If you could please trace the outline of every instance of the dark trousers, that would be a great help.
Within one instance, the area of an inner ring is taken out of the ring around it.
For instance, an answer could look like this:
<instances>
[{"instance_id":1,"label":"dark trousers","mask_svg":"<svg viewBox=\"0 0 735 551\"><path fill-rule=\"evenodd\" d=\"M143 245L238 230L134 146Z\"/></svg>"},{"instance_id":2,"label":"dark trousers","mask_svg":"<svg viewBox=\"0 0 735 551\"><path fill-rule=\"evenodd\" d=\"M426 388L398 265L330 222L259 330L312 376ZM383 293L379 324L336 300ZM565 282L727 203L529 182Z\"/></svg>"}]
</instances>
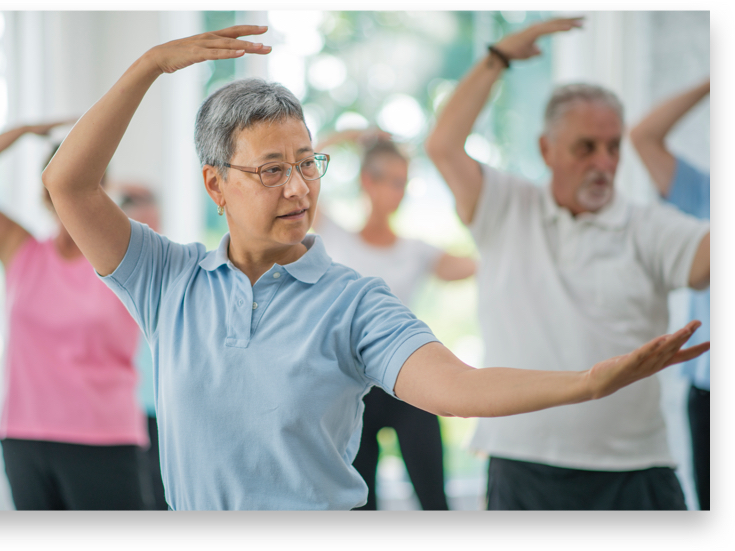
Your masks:
<instances>
[{"instance_id":1,"label":"dark trousers","mask_svg":"<svg viewBox=\"0 0 735 551\"><path fill-rule=\"evenodd\" d=\"M700 510L710 510L710 392L692 386L689 391L688 406L688 412L692 445L692 455L694 479L699 502Z\"/></svg>"},{"instance_id":2,"label":"dark trousers","mask_svg":"<svg viewBox=\"0 0 735 551\"><path fill-rule=\"evenodd\" d=\"M491 510L685 510L686 506L683 492L673 469L664 467L651 468L642 470L617 472L568 469L535 463L492 457L490 461L488 475L487 508Z\"/></svg>"},{"instance_id":3,"label":"dark trousers","mask_svg":"<svg viewBox=\"0 0 735 551\"><path fill-rule=\"evenodd\" d=\"M147 417L148 425L148 430L150 442L150 446L144 453L144 471L148 473L152 495L151 509L156 510L168 510L168 506L165 500L165 495L161 472L158 439L158 430L156 417Z\"/></svg>"},{"instance_id":4,"label":"dark trousers","mask_svg":"<svg viewBox=\"0 0 735 551\"><path fill-rule=\"evenodd\" d=\"M3 439L2 446L5 467L15 507L19 510L137 510L146 509L144 480L141 475L141 449L135 445L112 446L94 446L56 442L14 439Z\"/></svg>"},{"instance_id":5,"label":"dark trousers","mask_svg":"<svg viewBox=\"0 0 735 551\"><path fill-rule=\"evenodd\" d=\"M390 396L381 389L374 387L364 398L365 406L361 444L353 465L367 483L369 490L367 504L357 510L377 510L376 489L376 476L379 454L377 434L383 427L392 427L396 432L400 448L408 473L421 506L425 510L448 510L444 489L443 453L439 423L437 417Z\"/></svg>"}]
</instances>

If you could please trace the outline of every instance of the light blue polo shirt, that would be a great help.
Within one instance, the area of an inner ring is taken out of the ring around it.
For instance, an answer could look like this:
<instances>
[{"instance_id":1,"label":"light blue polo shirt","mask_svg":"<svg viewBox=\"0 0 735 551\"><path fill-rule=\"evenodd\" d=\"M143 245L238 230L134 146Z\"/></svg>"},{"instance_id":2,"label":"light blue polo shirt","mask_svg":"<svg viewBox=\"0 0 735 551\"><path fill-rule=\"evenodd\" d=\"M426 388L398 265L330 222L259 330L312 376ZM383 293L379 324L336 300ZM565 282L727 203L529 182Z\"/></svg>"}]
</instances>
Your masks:
<instances>
[{"instance_id":1,"label":"light blue polo shirt","mask_svg":"<svg viewBox=\"0 0 735 551\"><path fill-rule=\"evenodd\" d=\"M228 260L229 233L224 236L217 250L207 252L202 244L178 245L133 220L127 253L114 273L101 279L117 294L140 325L152 348L154 391L159 429L162 474L167 501L173 510L275 510L350 509L366 503L367 487L351 464L359 446L363 408L362 398L374 384L392 394L397 375L406 359L421 346L438 339L394 296L380 278L363 278L353 270L331 261L319 236L307 235L303 243L309 249L298 261L284 266L276 264L254 284Z\"/></svg>"},{"instance_id":2,"label":"light blue polo shirt","mask_svg":"<svg viewBox=\"0 0 735 551\"><path fill-rule=\"evenodd\" d=\"M667 200L684 212L702 219L710 219L710 175L695 168L681 158L677 158L675 172ZM688 343L689 346L710 340L710 289L699 291L690 291L688 319L696 319L701 321L702 325L694 334ZM702 355L683 364L682 368L684 375L688 377L696 388L710 391L710 350Z\"/></svg>"}]
</instances>

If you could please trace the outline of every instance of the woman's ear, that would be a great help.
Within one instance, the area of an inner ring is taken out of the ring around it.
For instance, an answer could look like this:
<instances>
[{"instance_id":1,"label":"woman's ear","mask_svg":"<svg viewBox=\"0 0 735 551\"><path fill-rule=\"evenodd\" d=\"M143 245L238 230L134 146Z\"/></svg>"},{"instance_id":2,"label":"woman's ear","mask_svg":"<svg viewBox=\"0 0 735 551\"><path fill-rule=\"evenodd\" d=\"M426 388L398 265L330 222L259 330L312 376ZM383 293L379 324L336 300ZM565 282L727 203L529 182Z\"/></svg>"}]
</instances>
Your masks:
<instances>
[{"instance_id":1,"label":"woman's ear","mask_svg":"<svg viewBox=\"0 0 735 551\"><path fill-rule=\"evenodd\" d=\"M224 207L225 201L222 186L223 179L216 167L209 165L205 165L202 170L205 187L208 194L212 199L216 205Z\"/></svg>"}]
</instances>

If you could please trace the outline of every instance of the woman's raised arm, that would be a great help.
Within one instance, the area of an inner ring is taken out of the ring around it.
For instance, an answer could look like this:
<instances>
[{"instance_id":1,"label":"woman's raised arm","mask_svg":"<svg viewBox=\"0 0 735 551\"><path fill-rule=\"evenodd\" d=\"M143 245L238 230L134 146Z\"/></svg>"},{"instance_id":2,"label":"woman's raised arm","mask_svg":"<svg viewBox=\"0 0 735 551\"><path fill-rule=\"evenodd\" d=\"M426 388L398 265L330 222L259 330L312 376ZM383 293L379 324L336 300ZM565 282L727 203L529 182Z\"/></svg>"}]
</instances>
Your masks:
<instances>
[{"instance_id":1,"label":"woman's raised arm","mask_svg":"<svg viewBox=\"0 0 735 551\"><path fill-rule=\"evenodd\" d=\"M124 257L129 242L130 228L127 217L106 194L100 185L102 177L136 110L148 89L160 74L173 72L202 61L242 57L245 53L266 54L271 51L271 47L236 39L241 36L264 34L268 27L241 25L165 43L149 50L132 65L117 82L75 125L44 172L43 181L50 194L57 214L84 255L101 275L108 275L115 270Z\"/></svg>"}]
</instances>

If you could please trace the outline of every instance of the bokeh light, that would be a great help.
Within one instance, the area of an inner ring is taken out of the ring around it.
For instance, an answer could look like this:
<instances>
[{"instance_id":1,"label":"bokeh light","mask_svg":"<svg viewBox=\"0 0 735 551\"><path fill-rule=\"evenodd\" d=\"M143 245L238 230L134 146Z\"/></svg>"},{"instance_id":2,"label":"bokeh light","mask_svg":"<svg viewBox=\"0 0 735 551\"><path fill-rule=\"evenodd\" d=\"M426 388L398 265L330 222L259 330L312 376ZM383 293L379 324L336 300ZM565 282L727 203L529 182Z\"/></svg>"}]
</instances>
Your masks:
<instances>
[{"instance_id":1,"label":"bokeh light","mask_svg":"<svg viewBox=\"0 0 735 551\"><path fill-rule=\"evenodd\" d=\"M335 131L342 131L350 129L365 129L369 127L369 122L362 114L352 111L346 111L339 116L335 124Z\"/></svg>"},{"instance_id":2,"label":"bokeh light","mask_svg":"<svg viewBox=\"0 0 735 551\"><path fill-rule=\"evenodd\" d=\"M323 54L316 57L310 64L308 71L309 84L317 90L330 90L338 87L344 82L347 76L347 72L344 61L334 56L327 54Z\"/></svg>"},{"instance_id":3,"label":"bokeh light","mask_svg":"<svg viewBox=\"0 0 735 551\"><path fill-rule=\"evenodd\" d=\"M404 94L396 94L389 97L379 112L377 119L379 126L386 131L391 133L398 140L404 140L417 137L424 129L426 122L426 118L422 109L415 98Z\"/></svg>"}]
</instances>

